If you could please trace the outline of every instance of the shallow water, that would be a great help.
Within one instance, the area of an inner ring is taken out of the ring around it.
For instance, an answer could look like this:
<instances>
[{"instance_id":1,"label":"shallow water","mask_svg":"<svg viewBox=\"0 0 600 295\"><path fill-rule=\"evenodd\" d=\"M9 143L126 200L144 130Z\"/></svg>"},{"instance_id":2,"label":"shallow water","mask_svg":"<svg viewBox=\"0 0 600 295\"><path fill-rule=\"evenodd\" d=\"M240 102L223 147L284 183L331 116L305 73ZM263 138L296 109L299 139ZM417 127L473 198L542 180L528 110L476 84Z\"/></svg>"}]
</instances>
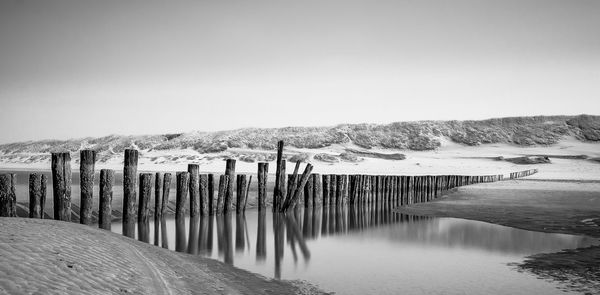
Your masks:
<instances>
[{"instance_id":1,"label":"shallow water","mask_svg":"<svg viewBox=\"0 0 600 295\"><path fill-rule=\"evenodd\" d=\"M529 255L599 244L595 239L577 236L534 232L475 221L449 218L427 218L403 215L388 210L358 210L331 207L305 210L300 209L293 213L283 214L260 213L253 209L244 215L226 215L180 220L162 219L162 227L155 228L153 222L135 229L138 239L163 246L173 250L209 257L272 278L306 280L328 291L334 291L340 294L564 294L557 283L538 279L531 274L518 272L510 263L519 262ZM114 232L122 233L122 223L112 224Z\"/></svg>"}]
</instances>

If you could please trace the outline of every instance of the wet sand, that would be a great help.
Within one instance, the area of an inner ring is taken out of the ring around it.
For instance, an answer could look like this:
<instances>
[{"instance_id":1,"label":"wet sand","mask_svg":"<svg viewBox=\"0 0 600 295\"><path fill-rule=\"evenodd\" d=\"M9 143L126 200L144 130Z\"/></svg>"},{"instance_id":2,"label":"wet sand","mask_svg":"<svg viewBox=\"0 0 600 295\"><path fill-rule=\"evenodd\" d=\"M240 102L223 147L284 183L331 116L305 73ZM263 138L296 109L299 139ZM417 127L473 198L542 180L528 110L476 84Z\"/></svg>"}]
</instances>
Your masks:
<instances>
[{"instance_id":1,"label":"wet sand","mask_svg":"<svg viewBox=\"0 0 600 295\"><path fill-rule=\"evenodd\" d=\"M600 181L555 181L527 180L520 180L481 184L458 188L434 202L417 204L397 209L401 213L429 216L462 218L483 221L507 226L535 231L583 235L600 238ZM591 247L552 253L539 254L527 258L523 263L516 266L520 271L531 272L545 279L561 281L566 289L581 291L586 294L600 294L600 246Z\"/></svg>"},{"instance_id":2,"label":"wet sand","mask_svg":"<svg viewBox=\"0 0 600 295\"><path fill-rule=\"evenodd\" d=\"M270 280L249 272L235 268L215 260L174 252L106 231L78 224L58 221L20 218L0 218L0 294L97 294L116 293L139 294L320 294L317 289L305 283Z\"/></svg>"}]
</instances>

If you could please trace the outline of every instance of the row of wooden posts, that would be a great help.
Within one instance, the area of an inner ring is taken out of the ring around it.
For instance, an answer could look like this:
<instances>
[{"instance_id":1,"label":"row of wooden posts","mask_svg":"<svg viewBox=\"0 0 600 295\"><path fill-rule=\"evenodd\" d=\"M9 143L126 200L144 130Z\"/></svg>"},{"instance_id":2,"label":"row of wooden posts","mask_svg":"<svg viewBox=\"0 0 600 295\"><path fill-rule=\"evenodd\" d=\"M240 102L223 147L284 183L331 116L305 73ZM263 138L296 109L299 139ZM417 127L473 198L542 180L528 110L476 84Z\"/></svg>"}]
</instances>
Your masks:
<instances>
[{"instance_id":1,"label":"row of wooden posts","mask_svg":"<svg viewBox=\"0 0 600 295\"><path fill-rule=\"evenodd\" d=\"M329 175L312 174L312 164L306 164L303 174L299 174L300 162L296 162L293 174L286 175L286 161L283 157L283 140L278 145L275 185L272 201L272 212L287 212L301 205L305 207L320 206L361 206L367 204L399 206L430 201L438 197L450 189L465 185L503 180L503 175L472 176L454 175L419 176L377 175ZM189 202L189 215L193 217L199 215L227 214L235 209L237 214L243 214L246 208L252 176L235 174L235 160L227 159L225 173L219 176L217 199L214 198L215 174L199 174L199 164L188 164L188 171L176 172L176 218L185 217ZM150 215L150 201L153 181L155 198L154 215L156 221L166 212L172 179L172 173L137 173L138 150L128 149L124 153L123 186L123 208L122 219L124 227L137 222L147 222ZM71 221L71 153L52 153L51 160L54 220ZM80 155L80 224L92 224L94 172L96 153L92 150L81 150ZM114 180L114 170L101 168L99 186L99 228L110 229L112 218L111 208ZM48 179L44 174L31 173L29 179L29 218L43 218ZM1 174L0 179L0 216L16 216L16 174ZM267 191L268 163L258 163L258 189L257 207L260 212L267 207ZM510 174L511 179L527 176L536 173L535 169ZM234 178L236 183L236 198L234 203Z\"/></svg>"},{"instance_id":2,"label":"row of wooden posts","mask_svg":"<svg viewBox=\"0 0 600 295\"><path fill-rule=\"evenodd\" d=\"M538 172L538 170L536 169L530 169L532 170L528 170L517 172L513 172L509 174L509 179L515 179L524 177L532 175Z\"/></svg>"}]
</instances>

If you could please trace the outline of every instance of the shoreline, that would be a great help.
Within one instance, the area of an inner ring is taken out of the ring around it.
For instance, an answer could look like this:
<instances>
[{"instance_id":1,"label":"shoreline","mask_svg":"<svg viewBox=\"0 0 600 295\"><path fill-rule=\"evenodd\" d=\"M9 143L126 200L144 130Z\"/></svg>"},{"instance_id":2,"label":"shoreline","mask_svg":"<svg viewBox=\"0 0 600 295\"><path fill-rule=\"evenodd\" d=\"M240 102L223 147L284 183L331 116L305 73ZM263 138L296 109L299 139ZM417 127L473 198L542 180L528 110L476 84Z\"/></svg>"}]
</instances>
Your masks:
<instances>
[{"instance_id":1,"label":"shoreline","mask_svg":"<svg viewBox=\"0 0 600 295\"><path fill-rule=\"evenodd\" d=\"M578 182L529 179L472 185L455 189L434 201L397 208L397 212L422 216L459 218L480 221L532 231L578 235L600 239L600 181ZM578 291L587 294L600 293L600 245L591 247L560 251L555 253L545 253L528 256L523 262L514 265L518 271L530 272L542 279L560 282L565 290Z\"/></svg>"}]
</instances>

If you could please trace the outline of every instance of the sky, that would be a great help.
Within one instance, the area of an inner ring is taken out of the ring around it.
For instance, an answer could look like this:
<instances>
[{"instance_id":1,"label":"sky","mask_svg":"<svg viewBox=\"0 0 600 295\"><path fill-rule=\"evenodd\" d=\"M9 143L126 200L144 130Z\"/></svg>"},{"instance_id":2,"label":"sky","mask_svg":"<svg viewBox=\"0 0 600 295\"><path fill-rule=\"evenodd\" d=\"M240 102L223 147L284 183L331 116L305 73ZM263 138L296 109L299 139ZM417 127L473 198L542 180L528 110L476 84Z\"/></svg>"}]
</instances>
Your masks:
<instances>
[{"instance_id":1,"label":"sky","mask_svg":"<svg viewBox=\"0 0 600 295\"><path fill-rule=\"evenodd\" d=\"M159 0L0 0L0 143L45 139L63 139L114 134L154 134L193 131L212 131L251 127L326 126L344 123L387 123L396 121L481 119L506 116L600 114L600 0L572 0L257 0L171 1Z\"/></svg>"}]
</instances>

